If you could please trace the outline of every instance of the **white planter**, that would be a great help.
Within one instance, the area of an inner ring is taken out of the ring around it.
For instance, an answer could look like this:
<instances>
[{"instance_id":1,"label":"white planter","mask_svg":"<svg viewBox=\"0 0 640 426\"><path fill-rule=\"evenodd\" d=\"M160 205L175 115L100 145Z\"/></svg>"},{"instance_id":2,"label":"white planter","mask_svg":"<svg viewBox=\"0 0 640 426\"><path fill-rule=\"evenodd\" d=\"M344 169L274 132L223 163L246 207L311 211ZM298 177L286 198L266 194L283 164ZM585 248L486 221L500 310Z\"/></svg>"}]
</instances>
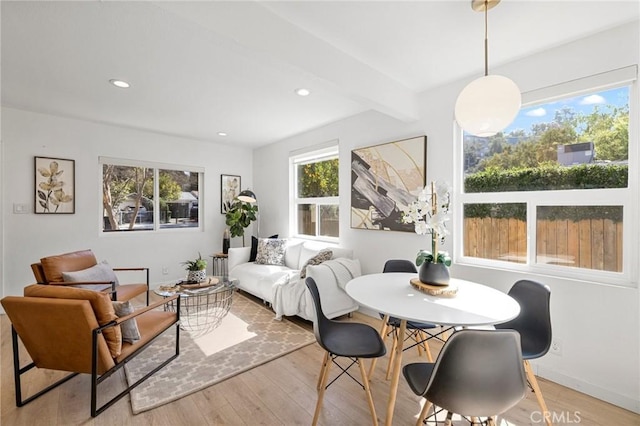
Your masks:
<instances>
[{"instance_id":1,"label":"white planter","mask_svg":"<svg viewBox=\"0 0 640 426\"><path fill-rule=\"evenodd\" d=\"M187 280L189 282L199 283L204 281L206 278L206 270L202 270L198 271L188 271Z\"/></svg>"}]
</instances>

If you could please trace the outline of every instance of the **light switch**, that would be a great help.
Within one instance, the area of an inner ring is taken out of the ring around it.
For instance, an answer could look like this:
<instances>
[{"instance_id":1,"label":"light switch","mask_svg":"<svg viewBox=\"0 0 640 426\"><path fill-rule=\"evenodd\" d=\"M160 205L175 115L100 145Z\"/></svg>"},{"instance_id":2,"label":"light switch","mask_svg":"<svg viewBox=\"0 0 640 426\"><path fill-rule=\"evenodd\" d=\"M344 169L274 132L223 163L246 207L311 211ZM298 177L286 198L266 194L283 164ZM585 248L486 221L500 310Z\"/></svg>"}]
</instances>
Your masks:
<instances>
[{"instance_id":1,"label":"light switch","mask_svg":"<svg viewBox=\"0 0 640 426\"><path fill-rule=\"evenodd\" d=\"M30 209L28 204L13 203L13 213L16 214L24 214L29 213Z\"/></svg>"}]
</instances>

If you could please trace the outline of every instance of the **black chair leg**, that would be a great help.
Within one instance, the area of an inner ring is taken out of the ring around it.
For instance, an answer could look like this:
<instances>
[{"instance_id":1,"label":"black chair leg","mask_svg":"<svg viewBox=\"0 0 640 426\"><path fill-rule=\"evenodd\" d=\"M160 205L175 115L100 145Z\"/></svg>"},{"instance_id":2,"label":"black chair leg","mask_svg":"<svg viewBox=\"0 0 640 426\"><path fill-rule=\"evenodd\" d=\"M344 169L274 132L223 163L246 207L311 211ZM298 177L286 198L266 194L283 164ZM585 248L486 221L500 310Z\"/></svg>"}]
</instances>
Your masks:
<instances>
[{"instance_id":1,"label":"black chair leg","mask_svg":"<svg viewBox=\"0 0 640 426\"><path fill-rule=\"evenodd\" d=\"M43 389L31 396L23 400L22 398L21 375L35 367L35 363L32 362L20 369L18 336L13 326L11 327L12 335L13 361L14 367L14 376L15 392L16 406L21 407L43 395L79 374L77 373L73 373L66 376Z\"/></svg>"}]
</instances>

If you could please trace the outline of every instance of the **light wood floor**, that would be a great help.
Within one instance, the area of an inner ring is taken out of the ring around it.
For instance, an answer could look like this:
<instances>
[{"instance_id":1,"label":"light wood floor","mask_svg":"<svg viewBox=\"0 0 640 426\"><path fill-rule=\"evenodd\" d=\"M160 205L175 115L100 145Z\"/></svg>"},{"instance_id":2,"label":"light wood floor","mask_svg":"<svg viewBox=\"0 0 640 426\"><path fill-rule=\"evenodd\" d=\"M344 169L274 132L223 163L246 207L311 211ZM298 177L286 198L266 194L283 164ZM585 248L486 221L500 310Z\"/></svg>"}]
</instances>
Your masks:
<instances>
[{"instance_id":1,"label":"light wood floor","mask_svg":"<svg viewBox=\"0 0 640 426\"><path fill-rule=\"evenodd\" d=\"M153 410L136 415L132 415L128 395L95 419L90 417L90 381L88 375L78 376L58 388L21 408L15 406L10 325L6 315L1 316L1 425L54 426L85 425L151 425L155 426L196 425L307 425L311 423L317 396L315 386L323 355L322 351L316 343L187 397ZM540 378L540 384L550 410L565 420L556 424L635 426L640 425L640 416L633 413ZM353 381L343 377L326 391L320 423L324 425L369 425L371 421L363 390ZM422 399L415 396L401 377L393 425L413 425L421 408ZM534 395L529 393L517 406L499 418L498 425L541 425L538 416L531 414L539 409ZM371 387L379 420L384 423L389 384L385 377L386 355L378 363ZM27 395L47 380L56 377L58 373L47 371L30 371L22 384ZM123 374L117 374L105 383L111 391L121 389L125 382ZM356 313L351 320L369 323L379 329L380 320ZM404 362L425 360L417 357L417 350L410 350L403 356ZM430 344L434 357L439 349L439 344ZM295 321L311 330L311 324L301 320ZM455 425L469 424L458 420ZM332 368L334 375L338 368Z\"/></svg>"}]
</instances>

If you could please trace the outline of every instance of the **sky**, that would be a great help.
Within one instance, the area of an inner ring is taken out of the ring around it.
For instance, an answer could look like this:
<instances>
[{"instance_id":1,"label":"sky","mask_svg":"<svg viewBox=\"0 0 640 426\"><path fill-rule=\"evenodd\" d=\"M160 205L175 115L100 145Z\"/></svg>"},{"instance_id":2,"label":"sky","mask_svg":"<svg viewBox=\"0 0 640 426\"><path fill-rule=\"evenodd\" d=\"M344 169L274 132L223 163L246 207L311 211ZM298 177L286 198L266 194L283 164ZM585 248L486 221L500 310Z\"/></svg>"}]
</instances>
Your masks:
<instances>
[{"instance_id":1,"label":"sky","mask_svg":"<svg viewBox=\"0 0 640 426\"><path fill-rule=\"evenodd\" d=\"M566 106L570 107L576 112L581 112L587 114L591 113L595 106L612 105L619 106L624 105L628 105L629 93L629 87L623 87L612 89L560 100L544 104L538 104L533 106L522 108L513 123L504 130L505 135L515 130L522 129L528 132L533 124L553 121L556 111L561 109Z\"/></svg>"}]
</instances>

